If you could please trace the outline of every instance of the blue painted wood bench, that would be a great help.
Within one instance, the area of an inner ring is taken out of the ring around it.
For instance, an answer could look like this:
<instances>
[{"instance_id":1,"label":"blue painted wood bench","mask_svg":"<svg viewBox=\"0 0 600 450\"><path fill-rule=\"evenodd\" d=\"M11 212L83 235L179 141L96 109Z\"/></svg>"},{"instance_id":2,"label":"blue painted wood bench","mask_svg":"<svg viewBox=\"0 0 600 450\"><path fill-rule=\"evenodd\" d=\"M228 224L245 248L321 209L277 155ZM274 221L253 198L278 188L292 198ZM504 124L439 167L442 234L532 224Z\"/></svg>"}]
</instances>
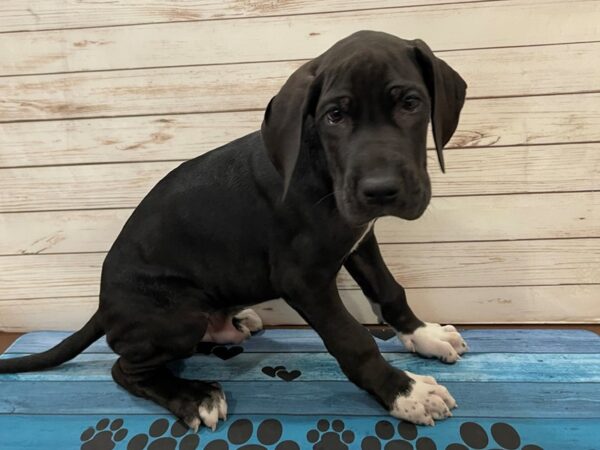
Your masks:
<instances>
[{"instance_id":1,"label":"blue painted wood bench","mask_svg":"<svg viewBox=\"0 0 600 450\"><path fill-rule=\"evenodd\" d=\"M110 368L116 357L102 338L74 360L52 370L36 373L0 375L0 450L51 449L111 450L116 449L139 450L316 449L407 450L519 449L600 450L600 336L583 331L517 330L472 330L463 332L472 350L459 363L451 366L406 353L395 338L376 340L384 355L394 365L418 373L433 375L450 389L459 405L452 419L440 422L434 427L416 427L393 419L369 396L347 381L315 333L309 330L281 330L268 330L244 343L242 347L219 348L173 364L172 368L183 376L221 381L228 399L230 418L214 432L204 429L197 434L188 431L170 415L153 403L129 395L111 380ZM69 334L58 332L37 332L25 335L13 344L2 357L12 357L46 350Z\"/></svg>"}]
</instances>

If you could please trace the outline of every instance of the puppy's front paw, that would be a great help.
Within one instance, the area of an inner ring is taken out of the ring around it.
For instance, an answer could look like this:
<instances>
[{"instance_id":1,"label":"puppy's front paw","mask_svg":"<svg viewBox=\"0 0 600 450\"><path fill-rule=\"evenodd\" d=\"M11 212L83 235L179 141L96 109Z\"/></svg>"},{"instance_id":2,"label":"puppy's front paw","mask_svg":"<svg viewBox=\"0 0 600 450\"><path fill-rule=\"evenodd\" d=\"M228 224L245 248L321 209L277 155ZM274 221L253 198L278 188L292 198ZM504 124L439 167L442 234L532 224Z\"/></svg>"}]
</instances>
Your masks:
<instances>
[{"instance_id":1,"label":"puppy's front paw","mask_svg":"<svg viewBox=\"0 0 600 450\"><path fill-rule=\"evenodd\" d=\"M436 420L442 420L452 416L451 409L456 408L456 402L445 387L438 384L433 377L417 375L406 371L405 372L412 380L410 390L404 394L399 394L394 401L390 414L395 417L417 424L433 426Z\"/></svg>"},{"instance_id":2,"label":"puppy's front paw","mask_svg":"<svg viewBox=\"0 0 600 450\"><path fill-rule=\"evenodd\" d=\"M409 351L418 353L423 356L430 357L435 357L446 363L453 363L460 359L460 355L468 351L468 346L462 337L457 331L455 327L451 325L442 326L434 323L425 323L425 325L416 329L412 334L397 334L400 340Z\"/></svg>"}]
</instances>

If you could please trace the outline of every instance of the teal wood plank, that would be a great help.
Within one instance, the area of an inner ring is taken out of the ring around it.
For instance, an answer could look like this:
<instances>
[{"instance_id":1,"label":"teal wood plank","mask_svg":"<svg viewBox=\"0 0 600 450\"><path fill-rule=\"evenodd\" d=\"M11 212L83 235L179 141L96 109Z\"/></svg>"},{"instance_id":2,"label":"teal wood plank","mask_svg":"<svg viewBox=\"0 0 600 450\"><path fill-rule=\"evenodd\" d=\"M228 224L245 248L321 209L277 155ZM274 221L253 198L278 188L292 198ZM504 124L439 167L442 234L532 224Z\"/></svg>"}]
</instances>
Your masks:
<instances>
[{"instance_id":1,"label":"teal wood plank","mask_svg":"<svg viewBox=\"0 0 600 450\"><path fill-rule=\"evenodd\" d=\"M323 434L317 434L318 441L314 443L307 440L308 431L317 430L317 421L326 420L330 431L334 422L343 426L342 433L334 433L332 442L344 442L344 431L352 431L345 434L346 442L351 449L360 449L365 439L376 440L383 448L386 443L396 440L397 448L415 448L417 442L424 443L426 439L432 440L438 450L446 449L450 444L463 443L461 432L475 424L480 427L490 444L485 448L505 448L495 441L491 429L499 423L506 423L510 428L504 426L505 434L495 434L500 439L510 434L517 437L520 443L519 448L534 444L545 450L598 450L600 439L600 423L598 419L590 420L554 419L534 420L502 418L477 418L453 419L438 423L435 427L421 427L413 428L405 424L402 429L404 436L398 430L399 422L393 419L386 419L392 426L393 434L389 440L379 438L375 431L376 424L383 419L375 417L335 416L326 415L304 416L253 415L249 416L233 415L226 423L221 423L215 432L202 428L196 438L190 431L174 439L171 433L174 421L169 415L128 415L106 416L95 414L78 416L51 415L27 416L0 416L0 440L3 450L32 450L47 449L78 450L86 443L91 448L99 448L94 441L100 437L99 433L90 435L84 433L90 426L93 430L98 422L106 418L109 424L119 428L110 435L117 435L114 450L125 450L130 442L141 435L148 437L148 445L160 439L188 442L188 450L210 448L209 443L229 442L230 429L237 430L244 420L250 422L249 432L241 444L222 447L232 449L242 445L256 445L248 448L264 448L259 437L259 430L274 429L279 423L282 435L270 448L287 441L296 442L300 449L310 449L321 442ZM154 422L166 424L165 433L156 437L149 437L149 428ZM161 446L158 448L176 448Z\"/></svg>"},{"instance_id":2,"label":"teal wood plank","mask_svg":"<svg viewBox=\"0 0 600 450\"><path fill-rule=\"evenodd\" d=\"M600 353L600 336L590 331L578 330L466 330L461 332L468 342L472 353L486 352L541 353ZM322 352L326 351L319 337L314 331L306 329L299 330L279 329L265 330L265 332L246 341L243 345L246 352ZM7 350L13 353L33 353L45 350L55 345L71 334L66 332L32 332L21 337ZM382 351L387 352L405 352L398 340L393 338L387 341L375 339ZM86 353L110 353L111 351L103 337L86 349Z\"/></svg>"},{"instance_id":3,"label":"teal wood plank","mask_svg":"<svg viewBox=\"0 0 600 450\"><path fill-rule=\"evenodd\" d=\"M440 382L456 381L485 382L554 382L559 383L600 382L600 354L555 354L483 353L467 354L457 364L451 365L405 353L385 353L384 357L395 367L421 374L433 375ZM264 367L284 366L288 371L300 370L298 381L346 381L346 377L341 371L335 359L327 353L242 353L229 360L224 361L215 356L200 355L172 364L172 369L185 378L206 379L224 381L264 381L273 379L263 372ZM49 371L14 374L0 374L0 381L112 381L110 370L117 356L113 354L82 354L71 361ZM21 354L6 354L2 358L14 357ZM279 376L274 379L285 382Z\"/></svg>"},{"instance_id":4,"label":"teal wood plank","mask_svg":"<svg viewBox=\"0 0 600 450\"><path fill-rule=\"evenodd\" d=\"M455 412L455 417L555 418L600 418L600 383L492 383L450 382L445 384L452 393L460 406ZM250 382L223 382L231 414L340 414L385 416L386 412L373 398L349 382L307 382L295 381L291 383L272 381ZM43 381L18 383L2 381L0 385L0 414L147 414L164 413L162 409L153 403L130 395L113 382L51 382Z\"/></svg>"}]
</instances>

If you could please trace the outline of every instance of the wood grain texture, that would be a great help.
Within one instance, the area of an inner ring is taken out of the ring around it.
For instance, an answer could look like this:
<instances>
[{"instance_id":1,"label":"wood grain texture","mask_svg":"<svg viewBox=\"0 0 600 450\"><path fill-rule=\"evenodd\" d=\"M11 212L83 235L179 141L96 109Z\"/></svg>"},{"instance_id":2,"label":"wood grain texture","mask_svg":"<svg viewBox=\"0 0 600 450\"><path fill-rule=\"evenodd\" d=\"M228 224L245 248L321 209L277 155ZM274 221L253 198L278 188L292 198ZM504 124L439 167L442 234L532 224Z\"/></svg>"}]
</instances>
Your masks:
<instances>
[{"instance_id":1,"label":"wood grain texture","mask_svg":"<svg viewBox=\"0 0 600 450\"><path fill-rule=\"evenodd\" d=\"M600 4L594 1L572 0L567 4L558 0L534 0L524 3L518 0L509 0L500 2L467 3L436 5L421 7L317 14L298 17L290 16L180 23L176 25L168 24L46 31L0 35L0 53L6 56L0 62L0 74L5 75L150 67L172 65L211 64L312 58L325 50L338 40L360 29L373 29L411 38L418 37L424 40L435 50L446 50L593 41L598 41Z\"/></svg>"},{"instance_id":2,"label":"wood grain texture","mask_svg":"<svg viewBox=\"0 0 600 450\"><path fill-rule=\"evenodd\" d=\"M386 219L379 222L377 231L395 276L408 287L417 312L428 320L464 322L513 322L517 321L600 322L599 238L600 120L600 2L583 0L481 1L402 0L350 1L195 0L154 2L123 0L96 2L32 0L0 5L0 123L0 256L0 282L0 328L78 327L95 309L100 263L106 250L134 206L161 177L178 164L258 128L264 106L294 69L358 28L377 29L410 38L421 37L469 82L468 99L457 131L446 154L448 175L438 173L433 151L429 153L435 197L423 220L413 223ZM372 322L376 320L364 298L344 272L340 277L345 303L361 321ZM259 306L268 323L301 323L298 316L278 301Z\"/></svg>"},{"instance_id":3,"label":"wood grain texture","mask_svg":"<svg viewBox=\"0 0 600 450\"><path fill-rule=\"evenodd\" d=\"M435 288L407 289L407 295L412 308L422 319L433 322L463 324L474 323L496 324L503 323L600 323L600 303L589 300L600 298L600 285L577 285L573 286L520 286L473 288ZM41 329L58 330L76 330L85 324L97 308L98 302L97 295L64 298L34 298L0 301L0 329L11 331L24 331ZM274 300L254 306L267 325L306 325L301 317L281 300ZM368 301L359 290L345 290L340 292L347 308L362 323L377 324L378 320L371 308ZM45 295L45 291L32 289L29 295L40 297Z\"/></svg>"},{"instance_id":4,"label":"wood grain texture","mask_svg":"<svg viewBox=\"0 0 600 450\"><path fill-rule=\"evenodd\" d=\"M406 287L440 287L518 285L547 285L589 283L600 283L600 239L576 239L570 240L444 243L426 244L394 244L381 246L382 254L392 274ZM356 284L343 268L337 281L341 288L354 288Z\"/></svg>"},{"instance_id":5,"label":"wood grain texture","mask_svg":"<svg viewBox=\"0 0 600 450\"><path fill-rule=\"evenodd\" d=\"M216 1L212 0L163 0L159 2L149 2L145 0L120 0L108 2L84 2L77 0L29 0L24 2L10 3L0 3L0 16L4 19L0 25L0 32L58 29L107 26L146 23L215 20L234 18L319 13L325 11L337 11L430 5L452 3L447 0L371 0L367 3L363 0L329 0L316 2L305 0L288 0L284 1L260 0L241 1L237 0ZM467 4L468 0L453 2Z\"/></svg>"},{"instance_id":6,"label":"wood grain texture","mask_svg":"<svg viewBox=\"0 0 600 450\"><path fill-rule=\"evenodd\" d=\"M376 224L376 233L379 243L417 242L434 242L512 239L537 239L600 236L600 192L579 192L571 193L456 197L435 197L422 218L413 223L394 218L382 218ZM0 240L0 255L87 252L101 252L109 249L133 209L124 209L55 211L0 214L0 234L10 238Z\"/></svg>"},{"instance_id":7,"label":"wood grain texture","mask_svg":"<svg viewBox=\"0 0 600 450\"><path fill-rule=\"evenodd\" d=\"M434 196L442 196L581 191L598 189L597 179L600 175L600 143L585 144L491 148L480 149L476 148L454 149L446 152L446 175L436 169L435 151L428 154ZM131 164L114 164L1 169L0 174L0 212L48 210L65 210L128 207L135 207L147 192L166 174L181 163L178 161Z\"/></svg>"},{"instance_id":8,"label":"wood grain texture","mask_svg":"<svg viewBox=\"0 0 600 450\"><path fill-rule=\"evenodd\" d=\"M450 382L445 385L461 403L453 417L556 418L597 418L600 399L600 383L485 383L485 396L481 391L479 383L460 383ZM344 414L351 410L354 415L389 417L388 412L372 397L349 382L304 382L296 380L291 390L288 383L275 381L247 382L223 382L222 386L228 397L235 398L235 414L269 414L282 408L282 402L286 405L286 411L296 415L310 414L316 415ZM14 382L0 381L0 415L8 414L163 414L165 409L142 398L125 395L120 387L113 382L77 382L74 389L66 389L53 381L19 382L17 390ZM44 402L38 400L43 396Z\"/></svg>"},{"instance_id":9,"label":"wood grain texture","mask_svg":"<svg viewBox=\"0 0 600 450\"><path fill-rule=\"evenodd\" d=\"M419 374L426 373L435 378L439 383L462 382L589 383L600 383L600 372L596 367L600 354L592 353L574 354L562 353L492 353L470 354L457 365L433 365L426 358L416 358L412 353L385 353L384 357L393 367ZM180 363L171 364L172 369L181 377L189 379L208 379L228 382L269 381L261 369L266 366L274 367L281 365L290 368L302 369L300 380L304 382L343 381L348 380L334 357L327 352L295 353L243 353L235 356L235 364L228 360L224 361L211 355L196 355ZM84 354L50 371L13 374L0 374L0 382L11 381L25 382L46 381L64 382L87 381L112 381L111 370L118 356L114 354ZM8 353L1 358L11 358L23 355ZM505 370L509 365L512 370Z\"/></svg>"},{"instance_id":10,"label":"wood grain texture","mask_svg":"<svg viewBox=\"0 0 600 450\"><path fill-rule=\"evenodd\" d=\"M6 123L2 125L2 142L11 152L0 152L0 167L76 164L104 162L138 162L171 159L189 159L258 129L262 120L263 111L240 111L234 112L93 119ZM600 141L600 93L594 94L565 95L483 99L467 101L461 115L459 127L447 148L528 145ZM429 147L433 148L432 138L429 134ZM230 94L235 97L237 90Z\"/></svg>"},{"instance_id":11,"label":"wood grain texture","mask_svg":"<svg viewBox=\"0 0 600 450\"><path fill-rule=\"evenodd\" d=\"M0 86L0 121L36 120L61 118L205 112L256 109L264 109L270 99L302 61L245 64L129 70L120 70L20 77L4 77ZM549 46L448 52L440 55L469 83L468 98L534 95L600 90L600 81L596 69L600 64L600 42ZM576 109L571 105L568 111Z\"/></svg>"},{"instance_id":12,"label":"wood grain texture","mask_svg":"<svg viewBox=\"0 0 600 450\"><path fill-rule=\"evenodd\" d=\"M138 162L158 160L184 160L197 156L258 129L264 116L262 111L239 111L231 112L179 115L169 115L80 120L41 121L34 124L27 122L8 123L2 124L4 142L14 151L10 153L0 152L0 167L9 167L66 164L79 164L104 162Z\"/></svg>"},{"instance_id":13,"label":"wood grain texture","mask_svg":"<svg viewBox=\"0 0 600 450\"><path fill-rule=\"evenodd\" d=\"M589 300L600 298L600 285L575 285L573 286L526 286L435 288L407 289L407 296L412 310L423 320L440 323L467 324L471 323L490 324L541 323L600 323L600 303ZM275 300L254 307L266 323L274 325L305 325L303 319L281 300ZM340 292L347 308L361 323L378 324L378 318L373 312L368 301L360 290L345 290ZM84 324L90 316L83 310L81 318L72 329Z\"/></svg>"},{"instance_id":14,"label":"wood grain texture","mask_svg":"<svg viewBox=\"0 0 600 450\"><path fill-rule=\"evenodd\" d=\"M461 327L461 334L469 345L469 355L480 353L541 354L600 354L600 340L588 331L582 330L583 326L563 325L566 329L549 329L558 326L546 325L547 329L532 329L534 326L520 326L510 325L511 329L501 329L496 325L487 325L485 329L465 329ZM310 353L327 352L322 340L315 331L307 327L295 328L269 328L259 335L243 342L244 353L284 353L293 352ZM16 355L42 352L56 345L69 336L71 332L49 331L38 331L22 335L10 348L7 352ZM376 337L375 342L382 353L408 353L395 336L385 340ZM85 349L82 354L114 354L107 344L104 336Z\"/></svg>"},{"instance_id":15,"label":"wood grain texture","mask_svg":"<svg viewBox=\"0 0 600 450\"><path fill-rule=\"evenodd\" d=\"M81 328L98 308L98 296L81 297L37 299L25 299L0 301L0 330L11 332L20 332L43 329L54 330L75 330Z\"/></svg>"},{"instance_id":16,"label":"wood grain texture","mask_svg":"<svg viewBox=\"0 0 600 450\"><path fill-rule=\"evenodd\" d=\"M425 244L390 244L382 246L382 253L392 273L405 286L410 288L437 287L545 285L588 283L600 283L600 239L586 239L447 243ZM46 297L93 296L98 294L100 270L105 253L25 255L0 257L0 299L18 299ZM340 287L345 289L357 287L342 268L338 281Z\"/></svg>"},{"instance_id":17,"label":"wood grain texture","mask_svg":"<svg viewBox=\"0 0 600 450\"><path fill-rule=\"evenodd\" d=\"M466 422L474 422L488 433L490 443L503 442L496 447L543 448L594 449L600 435L600 401L597 365L598 353L588 351L590 347L599 347L600 339L589 332L527 331L466 331L465 336L472 346L483 345L484 352L468 353L459 364L451 366L400 352L387 352L384 356L396 366L434 375L447 386L460 405L452 419L441 421L434 427L418 427L419 441L402 433L411 427L400 426L399 433L407 440L419 442L419 447L429 439L439 448L452 448L451 443L470 441L465 436ZM205 446L217 439L230 442L239 419L249 422L259 436L267 418L282 423L283 439L294 441L300 448L313 448L307 439L307 430L315 428L317 421L326 419L329 427L333 418L343 421L343 428L352 431L353 442L362 443L365 436L373 436L382 418L394 426L399 425L369 394L345 380L333 359L325 350L316 333L310 330L270 330L243 343L245 352L226 362L215 357L197 356L173 365L174 370L188 377L211 376L221 381L229 403L230 419L212 431L201 429L197 438ZM0 440L8 450L48 448L75 448L90 438L96 423L101 430L110 424L110 430L123 429L115 439L120 447L132 447L132 436L151 434L150 442L169 443L156 437L173 424L175 419L154 403L127 394L110 379L110 363L116 356L110 352L89 352L62 366L40 373L0 376ZM15 347L27 348L27 343L45 348L64 337L64 333L36 333L21 338ZM290 383L266 375L260 368L284 363L288 370L298 369L300 377ZM518 436L519 445L499 439L498 422ZM380 346L392 348L390 341L376 340ZM102 350L97 342L93 347Z\"/></svg>"}]
</instances>

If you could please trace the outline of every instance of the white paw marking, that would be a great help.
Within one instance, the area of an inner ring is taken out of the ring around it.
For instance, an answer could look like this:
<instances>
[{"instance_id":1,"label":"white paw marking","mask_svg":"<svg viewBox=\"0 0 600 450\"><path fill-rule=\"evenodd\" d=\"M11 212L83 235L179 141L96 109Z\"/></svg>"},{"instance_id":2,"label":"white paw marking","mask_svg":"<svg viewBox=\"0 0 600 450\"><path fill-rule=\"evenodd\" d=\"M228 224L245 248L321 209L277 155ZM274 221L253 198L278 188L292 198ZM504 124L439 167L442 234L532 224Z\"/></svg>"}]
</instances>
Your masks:
<instances>
[{"instance_id":1,"label":"white paw marking","mask_svg":"<svg viewBox=\"0 0 600 450\"><path fill-rule=\"evenodd\" d=\"M186 424L190 427L189 428L195 432L197 432L201 423L200 419L196 418L191 419L193 420L186 420Z\"/></svg>"},{"instance_id":2,"label":"white paw marking","mask_svg":"<svg viewBox=\"0 0 600 450\"><path fill-rule=\"evenodd\" d=\"M252 309L248 308L241 311L234 316L238 321L238 326L242 332L248 335L253 332L259 331L263 329L263 323L261 317Z\"/></svg>"},{"instance_id":3,"label":"white paw marking","mask_svg":"<svg viewBox=\"0 0 600 450\"><path fill-rule=\"evenodd\" d=\"M211 399L205 401L199 406L198 411L200 422L198 419L194 419L195 428L190 423L190 425L196 432L201 422L208 427L213 431L215 430L219 419L226 420L227 410L227 405L224 394L220 391L216 391L211 394Z\"/></svg>"},{"instance_id":4,"label":"white paw marking","mask_svg":"<svg viewBox=\"0 0 600 450\"><path fill-rule=\"evenodd\" d=\"M454 326L450 325L443 326L433 323L425 323L425 326L417 328L412 334L397 334L400 340L409 351L418 353L423 356L430 357L435 357L446 363L453 363L460 359L461 355L468 351L468 346Z\"/></svg>"},{"instance_id":5,"label":"white paw marking","mask_svg":"<svg viewBox=\"0 0 600 450\"><path fill-rule=\"evenodd\" d=\"M219 400L217 407L218 407L218 415L219 419L223 420L227 420L228 406L226 402L224 397Z\"/></svg>"},{"instance_id":6,"label":"white paw marking","mask_svg":"<svg viewBox=\"0 0 600 450\"><path fill-rule=\"evenodd\" d=\"M371 230L374 224L375 220L373 220L368 223L367 227L363 233L355 243L351 249L349 253L350 254L356 251L360 244Z\"/></svg>"},{"instance_id":7,"label":"white paw marking","mask_svg":"<svg viewBox=\"0 0 600 450\"><path fill-rule=\"evenodd\" d=\"M390 414L395 417L401 419L420 425L427 425L431 426L435 425L435 420L442 420L452 416L451 410L457 406L456 402L445 387L438 384L433 377L417 375L406 371L405 373L414 381L411 389L408 395L398 395L393 404Z\"/></svg>"}]
</instances>

